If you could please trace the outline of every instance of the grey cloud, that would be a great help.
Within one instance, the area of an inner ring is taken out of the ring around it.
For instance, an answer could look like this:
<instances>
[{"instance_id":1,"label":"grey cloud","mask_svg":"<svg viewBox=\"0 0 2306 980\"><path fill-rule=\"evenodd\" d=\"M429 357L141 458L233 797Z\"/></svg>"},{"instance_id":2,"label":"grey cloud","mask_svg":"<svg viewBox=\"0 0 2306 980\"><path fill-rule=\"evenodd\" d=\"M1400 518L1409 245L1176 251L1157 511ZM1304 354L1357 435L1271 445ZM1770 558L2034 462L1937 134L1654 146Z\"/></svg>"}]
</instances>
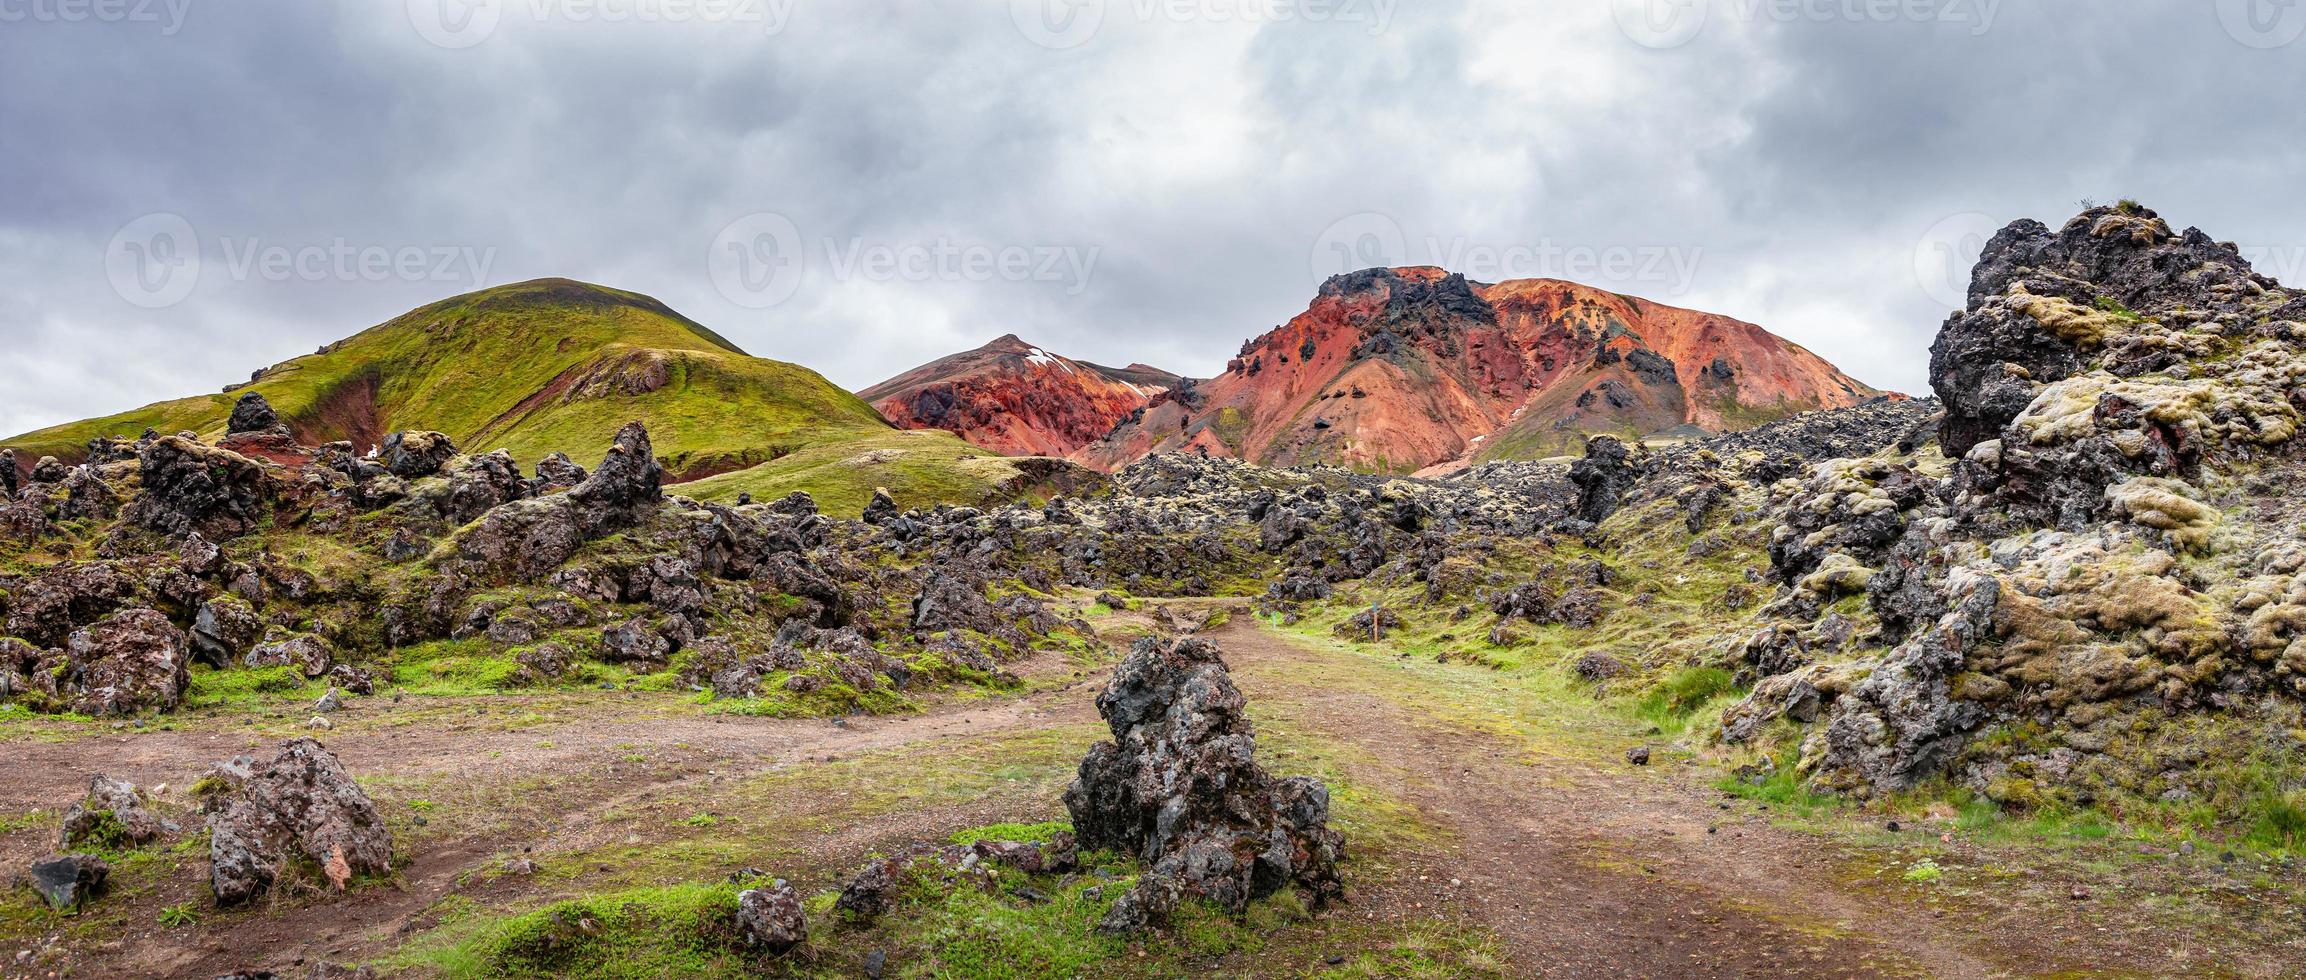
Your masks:
<instances>
[{"instance_id":1,"label":"grey cloud","mask_svg":"<svg viewBox=\"0 0 2306 980\"><path fill-rule=\"evenodd\" d=\"M467 49L434 47L412 27L405 3L196 0L173 36L139 24L0 23L0 328L11 369L0 394L0 429L9 432L205 390L455 291L543 275L566 275L653 293L759 354L804 362L852 388L1008 331L1076 356L1211 373L1247 338L1299 311L1313 292L1316 243L1342 219L1375 214L1399 230L1412 260L1520 249L1669 250L1696 263L1687 285L1641 276L1595 284L1750 319L1792 337L1877 385L1921 390L1923 351L1946 309L1917 282L1912 259L1925 231L1951 214L2062 219L2080 198L2133 196L2226 238L2303 253L2294 177L2306 161L2284 105L2306 82L2306 40L2264 51L2240 45L2205 5L2004 2L1983 35L1955 25L1747 15L1758 0L1709 0L1706 27L1684 45L1652 51L1621 33L1607 3L1492 0L1398 4L1382 20L1213 21L1146 0L1105 0L1100 30L1077 47L1044 48L1017 27L1009 2L798 2L778 34L752 23L601 23L535 14L548 0L504 0L495 33ZM234 279L223 244L322 248L340 239L356 247L470 248L490 255L487 282ZM1087 283L833 275L830 250L961 247L1095 250ZM183 303L146 311L114 294L102 258L114 231L147 212L180 213L199 231L204 273ZM724 227L757 211L785 215L803 235L807 273L784 303L750 310L717 291L706 254Z\"/></svg>"}]
</instances>

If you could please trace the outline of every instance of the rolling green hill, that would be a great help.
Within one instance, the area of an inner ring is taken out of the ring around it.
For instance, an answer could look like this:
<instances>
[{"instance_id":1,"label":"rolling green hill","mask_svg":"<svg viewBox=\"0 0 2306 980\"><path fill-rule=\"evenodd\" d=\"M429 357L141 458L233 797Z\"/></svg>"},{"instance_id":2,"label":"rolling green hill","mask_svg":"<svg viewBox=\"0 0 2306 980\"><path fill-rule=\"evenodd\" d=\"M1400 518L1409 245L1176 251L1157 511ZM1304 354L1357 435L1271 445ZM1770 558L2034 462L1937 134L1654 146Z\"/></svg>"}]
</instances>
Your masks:
<instances>
[{"instance_id":1,"label":"rolling green hill","mask_svg":"<svg viewBox=\"0 0 2306 980\"><path fill-rule=\"evenodd\" d=\"M889 485L907 505L981 501L1018 474L948 435L903 438L866 403L804 367L750 356L723 338L648 296L562 279L543 279L469 293L420 308L313 353L264 369L250 383L225 392L161 402L120 414L61 425L0 441L30 460L45 455L76 461L93 438L191 430L211 440L221 436L235 400L245 391L261 391L306 445L348 439L364 450L395 429L444 431L465 451L509 450L526 465L559 450L588 465L602 454L621 423L644 421L672 481L721 477L693 488L702 496L769 495L803 489L822 494L830 512L860 507L875 485Z\"/></svg>"}]
</instances>

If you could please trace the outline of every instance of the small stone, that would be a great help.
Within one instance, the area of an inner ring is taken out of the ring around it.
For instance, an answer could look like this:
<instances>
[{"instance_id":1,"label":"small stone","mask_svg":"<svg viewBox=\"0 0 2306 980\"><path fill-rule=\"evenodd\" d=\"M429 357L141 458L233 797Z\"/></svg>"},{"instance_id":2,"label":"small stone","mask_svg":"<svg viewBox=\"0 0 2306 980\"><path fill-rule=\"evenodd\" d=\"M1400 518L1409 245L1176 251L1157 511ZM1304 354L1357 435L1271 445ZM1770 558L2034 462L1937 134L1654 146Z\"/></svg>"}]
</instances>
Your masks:
<instances>
[{"instance_id":1,"label":"small stone","mask_svg":"<svg viewBox=\"0 0 2306 980\"><path fill-rule=\"evenodd\" d=\"M862 964L867 977L873 980L880 980L886 969L887 955L884 950L877 948L868 952Z\"/></svg>"},{"instance_id":2,"label":"small stone","mask_svg":"<svg viewBox=\"0 0 2306 980\"><path fill-rule=\"evenodd\" d=\"M802 904L798 892L781 882L770 888L746 890L739 895L736 917L739 930L748 945L778 956L800 944L807 936Z\"/></svg>"},{"instance_id":3,"label":"small stone","mask_svg":"<svg viewBox=\"0 0 2306 980\"><path fill-rule=\"evenodd\" d=\"M103 861L90 855L66 855L51 858L34 864L30 870L30 883L50 908L68 912L78 909L106 888L110 867Z\"/></svg>"},{"instance_id":4,"label":"small stone","mask_svg":"<svg viewBox=\"0 0 2306 980\"><path fill-rule=\"evenodd\" d=\"M1644 745L1627 750L1625 757L1629 764L1637 766L1645 766L1649 764L1650 758L1650 749Z\"/></svg>"}]
</instances>

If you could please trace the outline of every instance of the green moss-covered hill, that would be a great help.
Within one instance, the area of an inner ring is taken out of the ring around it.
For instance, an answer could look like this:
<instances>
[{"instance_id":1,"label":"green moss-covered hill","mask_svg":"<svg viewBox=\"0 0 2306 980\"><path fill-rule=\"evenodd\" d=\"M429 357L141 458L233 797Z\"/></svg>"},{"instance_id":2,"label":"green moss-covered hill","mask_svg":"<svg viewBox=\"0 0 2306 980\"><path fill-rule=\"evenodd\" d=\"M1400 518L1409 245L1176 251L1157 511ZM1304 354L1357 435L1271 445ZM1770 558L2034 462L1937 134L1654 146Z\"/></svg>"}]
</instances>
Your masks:
<instances>
[{"instance_id":1,"label":"green moss-covered hill","mask_svg":"<svg viewBox=\"0 0 2306 980\"><path fill-rule=\"evenodd\" d=\"M866 403L806 367L747 355L727 340L648 296L562 279L541 279L469 293L422 307L308 355L263 370L249 383L221 393L179 399L0 440L29 462L43 455L78 461L92 438L190 430L212 440L222 435L234 403L244 391L261 391L305 445L348 439L364 450L395 430L440 430L467 451L508 450L526 464L558 450L580 460L598 459L621 424L638 419L647 425L671 480L718 478L688 491L709 497L811 490L829 511L861 507L875 486L888 486L908 503L978 502L1017 482L1018 468L942 434L899 434Z\"/></svg>"}]
</instances>

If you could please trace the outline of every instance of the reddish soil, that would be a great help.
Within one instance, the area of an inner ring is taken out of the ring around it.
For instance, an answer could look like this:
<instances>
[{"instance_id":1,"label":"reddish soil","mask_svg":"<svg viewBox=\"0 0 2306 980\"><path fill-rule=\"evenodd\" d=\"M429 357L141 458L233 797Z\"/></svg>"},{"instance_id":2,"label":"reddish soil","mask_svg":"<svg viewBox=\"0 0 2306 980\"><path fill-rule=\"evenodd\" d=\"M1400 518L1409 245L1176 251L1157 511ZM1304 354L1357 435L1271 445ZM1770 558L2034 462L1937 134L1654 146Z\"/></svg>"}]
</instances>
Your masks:
<instances>
[{"instance_id":1,"label":"reddish soil","mask_svg":"<svg viewBox=\"0 0 2306 980\"><path fill-rule=\"evenodd\" d=\"M1880 394L1803 349L1752 324L1556 280L1516 280L1489 286L1423 266L1332 277L1306 313L1248 343L1220 377L1154 400L1141 416L1076 454L1077 461L1112 470L1150 453L1195 450L1275 465L1332 463L1402 472L1491 455L1504 444L1513 458L1571 453L1585 433L1671 435L1745 427L1798 411L1848 406Z\"/></svg>"},{"instance_id":2,"label":"reddish soil","mask_svg":"<svg viewBox=\"0 0 2306 980\"><path fill-rule=\"evenodd\" d=\"M859 392L891 423L907 429L942 428L981 448L1012 456L1065 456L1100 438L1154 397L1178 385L1179 377L1140 365L1115 369L1057 356L1009 334L974 350L939 359Z\"/></svg>"}]
</instances>

